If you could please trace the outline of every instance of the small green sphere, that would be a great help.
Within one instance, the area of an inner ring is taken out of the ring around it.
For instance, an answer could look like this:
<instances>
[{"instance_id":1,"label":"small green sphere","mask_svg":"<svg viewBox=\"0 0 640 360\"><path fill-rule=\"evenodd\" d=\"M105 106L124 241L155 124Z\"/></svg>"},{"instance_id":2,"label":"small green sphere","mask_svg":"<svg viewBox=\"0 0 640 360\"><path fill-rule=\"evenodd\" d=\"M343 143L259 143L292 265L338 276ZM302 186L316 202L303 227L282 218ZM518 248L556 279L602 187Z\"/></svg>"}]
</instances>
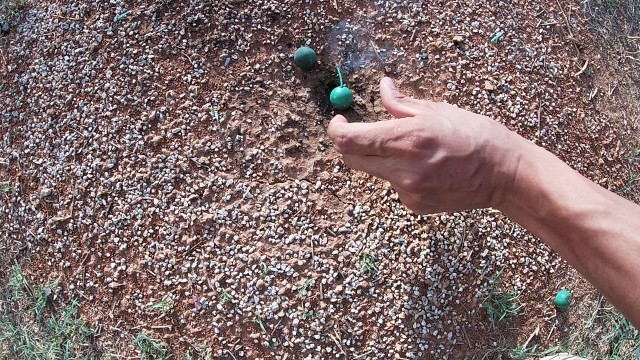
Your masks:
<instances>
[{"instance_id":1,"label":"small green sphere","mask_svg":"<svg viewBox=\"0 0 640 360\"><path fill-rule=\"evenodd\" d=\"M302 46L295 51L294 57L294 61L297 66L305 70L308 70L314 67L317 63L317 56L314 50L307 46Z\"/></svg>"},{"instance_id":2,"label":"small green sphere","mask_svg":"<svg viewBox=\"0 0 640 360\"><path fill-rule=\"evenodd\" d=\"M353 101L353 95L352 91L348 88L344 86L341 86L334 88L330 95L330 101L332 105L335 109L342 110L348 109L352 105Z\"/></svg>"},{"instance_id":3,"label":"small green sphere","mask_svg":"<svg viewBox=\"0 0 640 360\"><path fill-rule=\"evenodd\" d=\"M554 303L558 308L563 310L568 308L571 302L571 293L564 289L558 292L555 298Z\"/></svg>"}]
</instances>

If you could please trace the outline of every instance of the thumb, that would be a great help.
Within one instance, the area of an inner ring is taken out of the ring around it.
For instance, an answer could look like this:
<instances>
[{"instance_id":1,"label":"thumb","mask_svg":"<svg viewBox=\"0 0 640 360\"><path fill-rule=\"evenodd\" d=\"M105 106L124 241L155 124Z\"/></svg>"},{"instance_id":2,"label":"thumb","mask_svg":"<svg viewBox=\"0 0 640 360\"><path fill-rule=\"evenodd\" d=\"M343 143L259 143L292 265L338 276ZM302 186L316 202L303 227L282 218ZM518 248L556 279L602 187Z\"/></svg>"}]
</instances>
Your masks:
<instances>
[{"instance_id":1,"label":"thumb","mask_svg":"<svg viewBox=\"0 0 640 360\"><path fill-rule=\"evenodd\" d=\"M395 117L400 118L412 117L425 112L433 112L435 109L434 103L430 101L411 98L400 92L396 87L394 82L391 78L385 77L381 80L380 87L380 91L383 105L388 112Z\"/></svg>"},{"instance_id":2,"label":"thumb","mask_svg":"<svg viewBox=\"0 0 640 360\"><path fill-rule=\"evenodd\" d=\"M340 114L333 118L329 124L327 132L329 137L338 151L344 155L379 156L388 156L394 147L395 148L404 134L397 126L398 120L392 121L383 121L371 123L349 123L346 118Z\"/></svg>"}]
</instances>

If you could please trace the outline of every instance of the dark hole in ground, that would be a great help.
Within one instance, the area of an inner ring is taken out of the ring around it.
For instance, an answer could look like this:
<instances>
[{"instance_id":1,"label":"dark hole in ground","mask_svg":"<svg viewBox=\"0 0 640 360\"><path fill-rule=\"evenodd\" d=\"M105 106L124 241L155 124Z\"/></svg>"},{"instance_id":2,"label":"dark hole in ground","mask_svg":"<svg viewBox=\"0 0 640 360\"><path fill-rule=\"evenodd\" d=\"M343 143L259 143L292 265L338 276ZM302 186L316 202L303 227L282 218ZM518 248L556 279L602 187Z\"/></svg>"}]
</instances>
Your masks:
<instances>
[{"instance_id":1,"label":"dark hole in ground","mask_svg":"<svg viewBox=\"0 0 640 360\"><path fill-rule=\"evenodd\" d=\"M337 110L332 107L330 100L330 95L334 88L340 85L337 73L333 67L320 66L319 68L306 73L301 77L303 86L310 90L310 100L316 104L319 115L323 117L332 117L338 114L345 116L351 122L360 122L364 120L364 116L352 108L345 110ZM364 96L364 94L358 94L353 90L360 87L355 84L349 84L351 90L354 91L354 95Z\"/></svg>"}]
</instances>

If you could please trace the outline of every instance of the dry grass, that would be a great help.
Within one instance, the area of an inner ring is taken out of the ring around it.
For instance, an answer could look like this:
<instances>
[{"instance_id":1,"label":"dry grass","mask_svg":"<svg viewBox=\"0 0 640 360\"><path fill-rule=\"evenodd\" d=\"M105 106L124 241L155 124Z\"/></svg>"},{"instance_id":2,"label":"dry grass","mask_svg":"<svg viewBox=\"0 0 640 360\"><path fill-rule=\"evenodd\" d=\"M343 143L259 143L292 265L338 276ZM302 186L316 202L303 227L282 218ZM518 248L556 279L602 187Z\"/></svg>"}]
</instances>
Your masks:
<instances>
[{"instance_id":1,"label":"dry grass","mask_svg":"<svg viewBox=\"0 0 640 360\"><path fill-rule=\"evenodd\" d=\"M45 285L32 285L19 268L13 268L10 272L8 279L0 285L0 292L3 296L0 300L0 359L51 360L82 359L95 358L96 354L93 342L95 331L81 320L78 312L80 304L73 300L65 304L54 304L51 298L58 285L58 279Z\"/></svg>"},{"instance_id":2,"label":"dry grass","mask_svg":"<svg viewBox=\"0 0 640 360\"><path fill-rule=\"evenodd\" d=\"M615 360L635 358L640 350L640 332L633 327L629 321L609 304L599 293L593 300L585 303L584 309L580 312L583 316L575 326L573 332L568 341L569 347L574 354L587 358Z\"/></svg>"},{"instance_id":3,"label":"dry grass","mask_svg":"<svg viewBox=\"0 0 640 360\"><path fill-rule=\"evenodd\" d=\"M627 155L624 157L627 164L627 170L628 172L626 184L623 188L619 190L620 194L637 203L640 203L640 139L636 138L636 141L632 143L627 151Z\"/></svg>"},{"instance_id":4,"label":"dry grass","mask_svg":"<svg viewBox=\"0 0 640 360\"><path fill-rule=\"evenodd\" d=\"M167 360L171 357L169 352L164 344L160 343L156 340L148 335L143 333L141 333L136 336L134 340L134 344L140 353L141 359L145 360L146 359Z\"/></svg>"},{"instance_id":5,"label":"dry grass","mask_svg":"<svg viewBox=\"0 0 640 360\"><path fill-rule=\"evenodd\" d=\"M496 328L499 324L508 324L512 319L520 314L521 307L518 303L519 294L513 291L506 291L502 288L503 286L502 269L495 277L487 278L489 285L487 291L487 295L482 304L487 313L492 328Z\"/></svg>"},{"instance_id":6,"label":"dry grass","mask_svg":"<svg viewBox=\"0 0 640 360\"><path fill-rule=\"evenodd\" d=\"M591 31L599 40L610 46L606 47L601 47L601 54L605 59L618 60L622 58L630 60L627 56L635 51L640 50L640 43L636 37L640 34L640 0L584 0L582 3L583 9L588 21L591 25Z\"/></svg>"}]
</instances>

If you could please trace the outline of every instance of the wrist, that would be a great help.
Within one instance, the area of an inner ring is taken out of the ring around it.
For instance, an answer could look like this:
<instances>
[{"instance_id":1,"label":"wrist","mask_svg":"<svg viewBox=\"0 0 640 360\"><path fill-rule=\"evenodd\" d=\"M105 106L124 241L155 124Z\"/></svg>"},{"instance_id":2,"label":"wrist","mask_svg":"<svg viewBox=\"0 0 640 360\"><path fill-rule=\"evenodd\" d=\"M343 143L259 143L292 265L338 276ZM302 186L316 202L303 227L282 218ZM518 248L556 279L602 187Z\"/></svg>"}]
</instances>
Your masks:
<instances>
[{"instance_id":1,"label":"wrist","mask_svg":"<svg viewBox=\"0 0 640 360\"><path fill-rule=\"evenodd\" d=\"M541 237L552 235L541 233L535 229L554 229L571 227L576 220L585 221L592 217L604 214L610 206L606 190L593 183L581 175L548 151L524 139L520 149L517 169L514 173L512 184L502 203L497 208L514 220ZM577 230L573 235L582 236Z\"/></svg>"},{"instance_id":2,"label":"wrist","mask_svg":"<svg viewBox=\"0 0 640 360\"><path fill-rule=\"evenodd\" d=\"M522 213L532 213L529 215L544 216L548 207L553 207L552 203L555 199L553 192L559 190L558 184L554 183L564 177L564 183L568 182L567 177L572 176L572 170L555 156L544 149L520 137L522 140L517 152L518 160L517 165L510 175L511 185L504 197L504 201L497 208L506 214L518 217Z\"/></svg>"},{"instance_id":3,"label":"wrist","mask_svg":"<svg viewBox=\"0 0 640 360\"><path fill-rule=\"evenodd\" d=\"M490 197L490 206L500 210L518 196L514 193L518 191L517 184L521 166L527 150L528 141L500 124L492 121L492 125L496 127L495 131L489 132L491 139L488 140L488 144L485 156L490 159L490 162L493 169L493 179L491 179L493 186L492 193Z\"/></svg>"}]
</instances>

